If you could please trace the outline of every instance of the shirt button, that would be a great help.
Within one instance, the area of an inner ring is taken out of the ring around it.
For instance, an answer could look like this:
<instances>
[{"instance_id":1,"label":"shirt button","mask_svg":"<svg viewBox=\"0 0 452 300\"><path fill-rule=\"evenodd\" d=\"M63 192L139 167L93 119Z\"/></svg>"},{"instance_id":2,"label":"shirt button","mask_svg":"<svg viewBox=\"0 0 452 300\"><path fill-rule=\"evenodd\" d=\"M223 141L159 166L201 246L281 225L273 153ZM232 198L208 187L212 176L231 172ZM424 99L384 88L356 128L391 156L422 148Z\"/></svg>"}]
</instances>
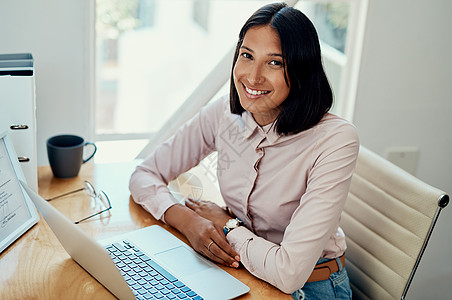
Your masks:
<instances>
[{"instance_id":1,"label":"shirt button","mask_svg":"<svg viewBox=\"0 0 452 300\"><path fill-rule=\"evenodd\" d=\"M258 148L256 149L256 153L258 157L258 158L262 158L264 155L264 149L260 148Z\"/></svg>"}]
</instances>

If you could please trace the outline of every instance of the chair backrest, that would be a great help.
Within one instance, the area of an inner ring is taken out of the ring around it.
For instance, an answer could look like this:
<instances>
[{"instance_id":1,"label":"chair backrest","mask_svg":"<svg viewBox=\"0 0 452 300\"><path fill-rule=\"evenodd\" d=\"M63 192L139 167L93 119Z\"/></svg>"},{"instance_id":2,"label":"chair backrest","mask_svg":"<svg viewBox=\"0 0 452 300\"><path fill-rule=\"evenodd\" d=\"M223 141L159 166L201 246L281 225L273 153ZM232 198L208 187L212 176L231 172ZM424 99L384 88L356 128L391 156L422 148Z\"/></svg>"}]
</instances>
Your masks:
<instances>
[{"instance_id":1,"label":"chair backrest","mask_svg":"<svg viewBox=\"0 0 452 300\"><path fill-rule=\"evenodd\" d=\"M369 150L361 146L356 168L352 181L350 190L341 220L341 226L344 230L347 238L346 264L353 292L353 299L404 299L407 291L425 248L441 209L448 204L449 198L444 192L425 183Z\"/></svg>"}]
</instances>

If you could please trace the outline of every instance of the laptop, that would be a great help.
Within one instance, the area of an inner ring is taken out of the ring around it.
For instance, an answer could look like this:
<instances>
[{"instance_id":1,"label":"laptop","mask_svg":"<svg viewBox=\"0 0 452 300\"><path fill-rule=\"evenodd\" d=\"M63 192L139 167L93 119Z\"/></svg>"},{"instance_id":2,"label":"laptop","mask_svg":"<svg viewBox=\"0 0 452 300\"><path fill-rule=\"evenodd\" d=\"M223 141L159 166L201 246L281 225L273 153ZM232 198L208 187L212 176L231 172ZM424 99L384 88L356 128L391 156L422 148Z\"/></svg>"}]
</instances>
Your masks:
<instances>
[{"instance_id":1,"label":"laptop","mask_svg":"<svg viewBox=\"0 0 452 300\"><path fill-rule=\"evenodd\" d=\"M238 280L212 262L206 259L197 253L190 247L163 228L157 225L151 226L96 242L38 194L21 181L22 186L65 249L73 259L113 294L120 299L190 299L194 300L207 299L232 299L248 292L250 288ZM138 265L144 268L139 273L132 275L130 270L139 271ZM149 290L138 286L138 281L148 286Z\"/></svg>"}]
</instances>

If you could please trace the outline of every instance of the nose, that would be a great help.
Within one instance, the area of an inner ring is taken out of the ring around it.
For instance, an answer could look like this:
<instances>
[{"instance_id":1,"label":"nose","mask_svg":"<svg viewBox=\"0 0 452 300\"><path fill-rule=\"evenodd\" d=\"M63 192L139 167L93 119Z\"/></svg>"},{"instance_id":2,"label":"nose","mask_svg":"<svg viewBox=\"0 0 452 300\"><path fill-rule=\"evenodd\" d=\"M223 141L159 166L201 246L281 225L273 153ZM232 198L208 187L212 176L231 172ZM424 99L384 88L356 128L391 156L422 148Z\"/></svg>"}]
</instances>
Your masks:
<instances>
[{"instance_id":1,"label":"nose","mask_svg":"<svg viewBox=\"0 0 452 300\"><path fill-rule=\"evenodd\" d=\"M251 82L249 83L255 85L263 83L264 79L264 76L263 71L261 66L257 64L253 64L250 69L248 77L248 81Z\"/></svg>"}]
</instances>

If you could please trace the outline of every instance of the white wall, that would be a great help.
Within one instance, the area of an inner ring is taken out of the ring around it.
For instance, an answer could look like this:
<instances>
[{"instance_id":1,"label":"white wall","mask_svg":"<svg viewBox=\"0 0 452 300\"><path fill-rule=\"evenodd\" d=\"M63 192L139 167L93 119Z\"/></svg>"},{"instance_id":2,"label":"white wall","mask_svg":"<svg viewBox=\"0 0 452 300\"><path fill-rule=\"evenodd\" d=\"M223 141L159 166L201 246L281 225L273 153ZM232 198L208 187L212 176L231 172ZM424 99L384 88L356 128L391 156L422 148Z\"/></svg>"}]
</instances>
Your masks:
<instances>
[{"instance_id":1,"label":"white wall","mask_svg":"<svg viewBox=\"0 0 452 300\"><path fill-rule=\"evenodd\" d=\"M421 179L447 192L452 195L452 124L450 116L452 109L452 60L451 56L452 42L450 30L452 26L452 1L448 0L369 0L369 6L359 78L354 122L357 126L362 144L383 156L387 147L398 146L418 146L420 151L416 175ZM408 295L407 299L450 299L449 285L452 280L452 263L449 257L451 252L452 238L450 231L452 227L452 207L447 207L442 213L433 236Z\"/></svg>"},{"instance_id":2,"label":"white wall","mask_svg":"<svg viewBox=\"0 0 452 300\"><path fill-rule=\"evenodd\" d=\"M55 134L67 133L78 134L90 140L90 115L91 111L86 78L89 73L87 69L87 52L89 40L85 37L87 30L87 7L89 0L43 0L39 1L31 0L0 0L0 53L16 53L29 52L33 54L35 62L36 82L38 165L47 165L46 139Z\"/></svg>"},{"instance_id":3,"label":"white wall","mask_svg":"<svg viewBox=\"0 0 452 300\"><path fill-rule=\"evenodd\" d=\"M452 2L448 0L369 0L369 10L360 71L354 121L358 128L362 144L382 155L388 146L418 146L421 152L416 176L452 194L452 160L450 156L452 145L452 124L449 120L449 115L452 110L452 85L451 80L452 60L449 53L452 48L452 42L450 37ZM35 58L36 71L37 101L38 156L40 165L47 164L45 141L51 135L61 133L76 133L90 139L89 77L89 64L88 7L93 0L0 0L0 53L32 52ZM448 283L452 281L452 264L448 257L452 243L452 236L449 229L452 225L452 208L448 207L443 213L421 266L409 293L408 299L449 299Z\"/></svg>"}]
</instances>

